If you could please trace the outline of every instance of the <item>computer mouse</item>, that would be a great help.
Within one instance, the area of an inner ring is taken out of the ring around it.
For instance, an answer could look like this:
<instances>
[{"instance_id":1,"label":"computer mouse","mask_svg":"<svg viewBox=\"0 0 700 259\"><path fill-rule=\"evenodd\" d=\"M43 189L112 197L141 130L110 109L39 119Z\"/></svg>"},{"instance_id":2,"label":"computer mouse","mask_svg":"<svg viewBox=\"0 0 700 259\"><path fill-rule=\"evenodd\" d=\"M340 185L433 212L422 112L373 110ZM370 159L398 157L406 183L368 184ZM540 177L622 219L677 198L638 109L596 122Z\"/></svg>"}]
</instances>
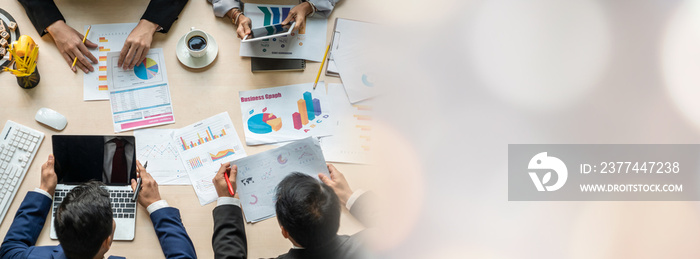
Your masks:
<instances>
[{"instance_id":1,"label":"computer mouse","mask_svg":"<svg viewBox=\"0 0 700 259\"><path fill-rule=\"evenodd\" d=\"M66 117L59 113L51 109L47 108L42 108L38 110L35 116L35 120L59 131L64 129L67 123Z\"/></svg>"}]
</instances>

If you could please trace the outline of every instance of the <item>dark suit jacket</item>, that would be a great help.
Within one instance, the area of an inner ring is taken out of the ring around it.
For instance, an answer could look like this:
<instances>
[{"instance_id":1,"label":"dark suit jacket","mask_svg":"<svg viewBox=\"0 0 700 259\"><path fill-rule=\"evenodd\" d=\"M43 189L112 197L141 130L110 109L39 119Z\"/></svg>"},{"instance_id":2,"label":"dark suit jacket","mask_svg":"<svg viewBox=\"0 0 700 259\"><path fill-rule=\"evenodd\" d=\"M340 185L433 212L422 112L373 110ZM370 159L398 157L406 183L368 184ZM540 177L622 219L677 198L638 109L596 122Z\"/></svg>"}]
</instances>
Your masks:
<instances>
[{"instance_id":1,"label":"dark suit jacket","mask_svg":"<svg viewBox=\"0 0 700 259\"><path fill-rule=\"evenodd\" d=\"M66 21L53 0L18 0L24 7L27 14L40 36L44 36L47 32L45 31L48 26L59 20ZM146 10L141 18L157 24L163 28L161 32L166 33L177 18L187 2L187 0L151 0Z\"/></svg>"},{"instance_id":2,"label":"dark suit jacket","mask_svg":"<svg viewBox=\"0 0 700 259\"><path fill-rule=\"evenodd\" d=\"M61 259L66 258L60 245L56 246L34 246L43 227L48 214L51 208L52 200L42 194L29 191L19 208L0 248L0 259L46 258ZM166 258L196 258L196 254L192 243L184 227L181 222L179 210L172 208L163 208L156 211L150 216L159 239L161 247Z\"/></svg>"},{"instance_id":3,"label":"dark suit jacket","mask_svg":"<svg viewBox=\"0 0 700 259\"><path fill-rule=\"evenodd\" d=\"M240 207L233 205L222 205L215 208L213 212L214 222L214 231L212 242L216 259L228 259L247 258L247 245L244 227L245 223L242 216L242 212ZM351 236L343 235L338 235L323 247L316 249L290 249L288 253L279 256L278 258L291 259L291 258L322 259L336 259L345 258L350 259L371 257L366 251L362 242L364 231ZM370 193L365 193L357 199L351 208L350 213L364 224L370 218L355 213L365 212L363 208L372 200Z\"/></svg>"}]
</instances>

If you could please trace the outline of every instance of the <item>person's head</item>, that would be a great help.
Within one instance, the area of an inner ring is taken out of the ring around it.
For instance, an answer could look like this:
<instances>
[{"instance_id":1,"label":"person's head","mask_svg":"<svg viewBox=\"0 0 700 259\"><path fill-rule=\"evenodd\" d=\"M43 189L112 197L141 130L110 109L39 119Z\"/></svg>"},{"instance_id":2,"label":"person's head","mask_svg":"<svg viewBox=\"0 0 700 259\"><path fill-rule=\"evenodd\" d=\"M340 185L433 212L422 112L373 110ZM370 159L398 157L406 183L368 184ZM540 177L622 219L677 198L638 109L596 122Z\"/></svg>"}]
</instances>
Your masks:
<instances>
[{"instance_id":1,"label":"person's head","mask_svg":"<svg viewBox=\"0 0 700 259\"><path fill-rule=\"evenodd\" d=\"M336 235L339 228L341 208L339 200L333 189L312 177L307 175L295 172L291 174L281 181L277 187L277 191L276 212L278 221L282 228L282 234L287 238L291 237L292 241L305 248L311 248L323 246L326 241L330 241Z\"/></svg>"},{"instance_id":2,"label":"person's head","mask_svg":"<svg viewBox=\"0 0 700 259\"><path fill-rule=\"evenodd\" d=\"M91 181L74 188L68 193L58 208L56 214L54 223L57 236L66 256L71 259L89 259L93 258L97 255L103 255L110 248L114 232L114 223L112 211L110 204L109 194L101 182Z\"/></svg>"}]
</instances>

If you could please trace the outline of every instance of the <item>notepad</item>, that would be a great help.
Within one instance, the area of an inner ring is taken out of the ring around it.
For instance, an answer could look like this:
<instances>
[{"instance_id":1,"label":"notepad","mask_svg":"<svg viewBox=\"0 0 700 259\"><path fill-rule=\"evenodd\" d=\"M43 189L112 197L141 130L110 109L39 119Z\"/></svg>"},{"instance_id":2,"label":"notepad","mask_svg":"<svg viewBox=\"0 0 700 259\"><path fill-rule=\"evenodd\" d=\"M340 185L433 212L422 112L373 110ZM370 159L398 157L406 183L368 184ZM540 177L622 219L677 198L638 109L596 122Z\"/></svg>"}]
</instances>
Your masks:
<instances>
[{"instance_id":1,"label":"notepad","mask_svg":"<svg viewBox=\"0 0 700 259\"><path fill-rule=\"evenodd\" d=\"M251 57L251 72L261 72L284 71L303 71L306 66L306 61L303 59L283 59L265 58L261 58Z\"/></svg>"}]
</instances>

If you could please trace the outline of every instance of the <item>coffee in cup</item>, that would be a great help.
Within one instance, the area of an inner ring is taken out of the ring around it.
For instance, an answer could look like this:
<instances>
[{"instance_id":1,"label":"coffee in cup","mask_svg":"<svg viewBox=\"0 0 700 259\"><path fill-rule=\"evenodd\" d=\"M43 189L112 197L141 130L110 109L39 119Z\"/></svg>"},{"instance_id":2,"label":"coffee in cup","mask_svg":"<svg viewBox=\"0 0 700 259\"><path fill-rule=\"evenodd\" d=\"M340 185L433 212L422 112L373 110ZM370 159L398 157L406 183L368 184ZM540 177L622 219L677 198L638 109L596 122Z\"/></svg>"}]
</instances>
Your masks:
<instances>
[{"instance_id":1,"label":"coffee in cup","mask_svg":"<svg viewBox=\"0 0 700 259\"><path fill-rule=\"evenodd\" d=\"M204 31L196 29L192 27L190 32L187 33L185 39L185 44L187 48L190 55L194 57L200 57L205 56L208 45L208 36Z\"/></svg>"}]
</instances>

